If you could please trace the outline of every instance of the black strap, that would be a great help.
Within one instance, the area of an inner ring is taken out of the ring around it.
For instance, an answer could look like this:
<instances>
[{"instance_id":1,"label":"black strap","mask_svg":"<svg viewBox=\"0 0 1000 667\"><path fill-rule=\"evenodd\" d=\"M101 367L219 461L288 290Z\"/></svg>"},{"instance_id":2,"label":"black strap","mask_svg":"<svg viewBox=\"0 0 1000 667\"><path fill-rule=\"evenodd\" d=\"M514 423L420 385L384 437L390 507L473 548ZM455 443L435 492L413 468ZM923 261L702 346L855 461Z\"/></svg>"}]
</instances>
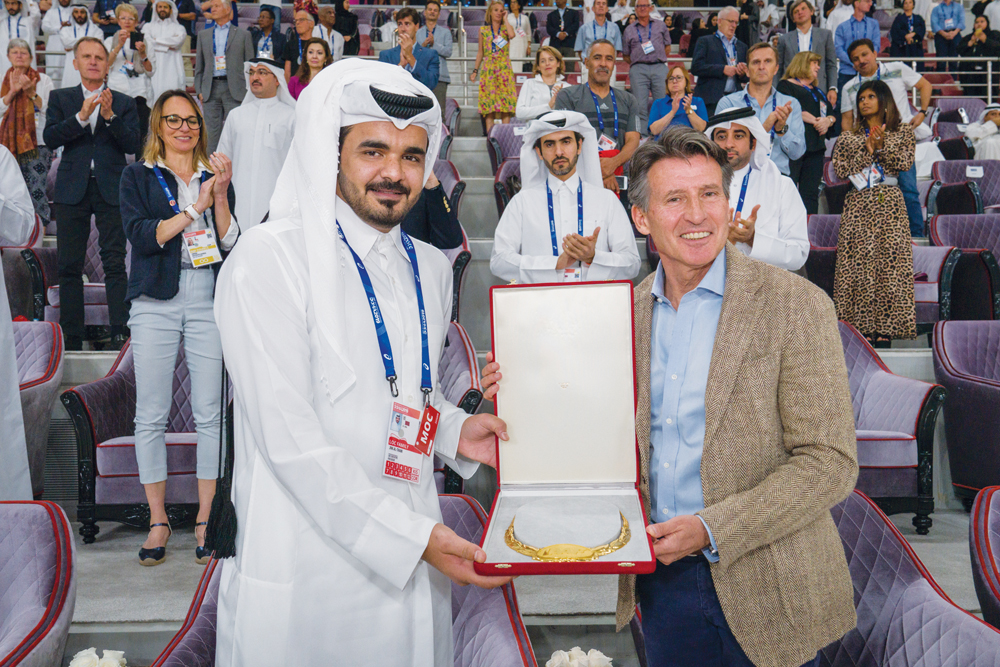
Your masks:
<instances>
[{"instance_id":1,"label":"black strap","mask_svg":"<svg viewBox=\"0 0 1000 667\"><path fill-rule=\"evenodd\" d=\"M206 530L205 548L213 553L213 558L220 559L233 557L236 553L237 519L235 509L231 498L234 461L233 407L229 400L229 382L223 358L222 369L220 420L219 469L216 489Z\"/></svg>"}]
</instances>

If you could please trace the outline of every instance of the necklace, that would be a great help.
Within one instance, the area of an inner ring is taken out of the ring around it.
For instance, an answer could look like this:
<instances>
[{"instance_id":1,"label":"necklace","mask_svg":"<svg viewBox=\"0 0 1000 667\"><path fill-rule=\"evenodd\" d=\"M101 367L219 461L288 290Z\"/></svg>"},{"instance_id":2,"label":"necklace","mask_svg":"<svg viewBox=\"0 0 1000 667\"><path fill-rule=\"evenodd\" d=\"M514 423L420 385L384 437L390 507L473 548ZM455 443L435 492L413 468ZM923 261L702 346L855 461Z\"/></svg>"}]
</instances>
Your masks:
<instances>
[{"instance_id":1,"label":"necklace","mask_svg":"<svg viewBox=\"0 0 1000 667\"><path fill-rule=\"evenodd\" d=\"M514 537L514 518L505 533L504 538L506 544L513 550L534 560L544 562L584 562L591 561L619 550L630 541L631 535L629 524L626 518L620 512L621 522L621 530L619 536L614 540L606 544L591 548L573 544L555 544L539 548L522 543Z\"/></svg>"}]
</instances>

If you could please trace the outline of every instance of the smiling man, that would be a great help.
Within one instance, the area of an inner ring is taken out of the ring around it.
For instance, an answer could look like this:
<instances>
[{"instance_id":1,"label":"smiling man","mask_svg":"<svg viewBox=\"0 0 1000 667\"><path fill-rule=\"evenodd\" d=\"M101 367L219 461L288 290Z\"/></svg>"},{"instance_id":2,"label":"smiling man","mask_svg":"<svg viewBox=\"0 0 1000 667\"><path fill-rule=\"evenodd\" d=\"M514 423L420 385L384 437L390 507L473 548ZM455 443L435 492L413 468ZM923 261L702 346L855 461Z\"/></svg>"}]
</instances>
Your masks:
<instances>
[{"instance_id":1,"label":"smiling man","mask_svg":"<svg viewBox=\"0 0 1000 667\"><path fill-rule=\"evenodd\" d=\"M829 510L852 491L857 474L856 445L850 393L833 304L823 292L801 277L743 256L730 242L730 182L734 174L725 150L691 128L676 127L636 150L630 165L632 213L636 228L653 238L661 260L657 271L636 287L634 296L635 356L638 386L637 435L642 455L641 490L652 524L647 526L658 561L654 574L621 576L617 626L626 626L639 601L649 666L708 664L732 667L792 667L818 664L818 650L856 626L853 590L841 542Z\"/></svg>"},{"instance_id":2,"label":"smiling man","mask_svg":"<svg viewBox=\"0 0 1000 667\"><path fill-rule=\"evenodd\" d=\"M219 588L217 662L220 667L269 667L287 662L288 655L303 665L370 664L375 650L380 665L453 666L451 582L494 587L511 579L478 577L472 566L486 555L443 524L433 473L435 454L466 478L483 462L495 466L495 437L506 439L504 422L492 415L469 416L444 400L436 378L452 307L452 269L443 253L402 233L398 226L419 197L441 136L441 115L432 92L396 65L348 59L322 70L297 103L295 136L271 204L271 220L245 233L220 272L216 293L216 315L235 392L236 453L232 497L239 525L235 559L225 561ZM418 442L412 433L424 419L437 419L436 436Z\"/></svg>"}]
</instances>

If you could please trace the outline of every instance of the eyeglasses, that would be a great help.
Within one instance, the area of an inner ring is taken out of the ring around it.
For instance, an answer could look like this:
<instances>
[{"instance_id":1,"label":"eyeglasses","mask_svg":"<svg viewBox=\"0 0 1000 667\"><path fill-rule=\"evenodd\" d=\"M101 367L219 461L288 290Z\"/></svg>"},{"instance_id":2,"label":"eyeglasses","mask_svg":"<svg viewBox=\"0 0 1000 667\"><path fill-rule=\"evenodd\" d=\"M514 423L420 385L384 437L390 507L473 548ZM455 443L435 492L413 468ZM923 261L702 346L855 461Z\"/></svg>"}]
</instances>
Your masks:
<instances>
[{"instance_id":1,"label":"eyeglasses","mask_svg":"<svg viewBox=\"0 0 1000 667\"><path fill-rule=\"evenodd\" d=\"M298 18L294 20L295 24L312 22L314 21L310 18Z\"/></svg>"},{"instance_id":2,"label":"eyeglasses","mask_svg":"<svg viewBox=\"0 0 1000 667\"><path fill-rule=\"evenodd\" d=\"M182 124L186 123L189 129L199 129L202 125L202 120L198 116L194 116L183 118L177 115L170 115L163 118L168 128L176 130L181 128Z\"/></svg>"},{"instance_id":3,"label":"eyeglasses","mask_svg":"<svg viewBox=\"0 0 1000 667\"><path fill-rule=\"evenodd\" d=\"M680 82L686 81L686 77L682 75L678 75L676 76L672 76L668 77L667 81L671 83Z\"/></svg>"}]
</instances>

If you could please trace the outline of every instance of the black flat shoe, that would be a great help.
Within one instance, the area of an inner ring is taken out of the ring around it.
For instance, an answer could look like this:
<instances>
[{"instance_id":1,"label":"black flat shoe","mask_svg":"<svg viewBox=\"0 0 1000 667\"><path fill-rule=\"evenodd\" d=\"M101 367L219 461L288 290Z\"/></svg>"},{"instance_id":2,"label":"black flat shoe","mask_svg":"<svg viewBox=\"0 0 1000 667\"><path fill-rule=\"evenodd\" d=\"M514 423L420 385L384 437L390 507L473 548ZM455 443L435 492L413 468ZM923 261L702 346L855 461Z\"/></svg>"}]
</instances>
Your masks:
<instances>
[{"instance_id":1,"label":"black flat shoe","mask_svg":"<svg viewBox=\"0 0 1000 667\"><path fill-rule=\"evenodd\" d=\"M145 548L140 548L139 553L139 560L141 565L149 567L158 565L164 562L166 553L166 546L149 549ZM172 536L172 530L168 523L150 524L150 528L162 526L167 527Z\"/></svg>"},{"instance_id":2,"label":"black flat shoe","mask_svg":"<svg viewBox=\"0 0 1000 667\"><path fill-rule=\"evenodd\" d=\"M196 546L195 554L196 556L196 563L203 565L208 563L212 554L206 547ZM196 523L196 531L198 526L207 526L208 522L204 522Z\"/></svg>"}]
</instances>

